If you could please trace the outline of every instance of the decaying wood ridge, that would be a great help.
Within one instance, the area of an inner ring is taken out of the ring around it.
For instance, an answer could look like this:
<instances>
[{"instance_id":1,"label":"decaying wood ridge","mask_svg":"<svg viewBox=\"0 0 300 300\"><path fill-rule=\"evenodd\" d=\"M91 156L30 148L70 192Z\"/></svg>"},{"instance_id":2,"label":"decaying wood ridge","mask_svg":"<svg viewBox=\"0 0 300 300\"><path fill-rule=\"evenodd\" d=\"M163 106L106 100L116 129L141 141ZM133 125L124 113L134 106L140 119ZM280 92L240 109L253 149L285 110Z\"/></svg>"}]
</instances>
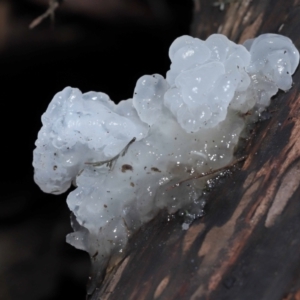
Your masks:
<instances>
[{"instance_id":1,"label":"decaying wood ridge","mask_svg":"<svg viewBox=\"0 0 300 300\"><path fill-rule=\"evenodd\" d=\"M222 182L211 194L206 210L206 216L194 222L189 231L182 231L178 219L167 222L158 217L136 235L131 242L132 247L123 262L107 275L99 291L98 299L193 299L219 299L300 300L300 120L300 71L298 68L294 77L295 86L287 93L280 92L273 100L269 110L271 118L256 124L255 134L242 153L248 156L241 169ZM204 38L213 33L218 32L225 34L234 41L240 42L266 32L280 33L291 38L300 50L300 0L252 0L233 1L222 11L212 5L213 0L195 0L194 22L192 26L192 35Z\"/></svg>"}]
</instances>

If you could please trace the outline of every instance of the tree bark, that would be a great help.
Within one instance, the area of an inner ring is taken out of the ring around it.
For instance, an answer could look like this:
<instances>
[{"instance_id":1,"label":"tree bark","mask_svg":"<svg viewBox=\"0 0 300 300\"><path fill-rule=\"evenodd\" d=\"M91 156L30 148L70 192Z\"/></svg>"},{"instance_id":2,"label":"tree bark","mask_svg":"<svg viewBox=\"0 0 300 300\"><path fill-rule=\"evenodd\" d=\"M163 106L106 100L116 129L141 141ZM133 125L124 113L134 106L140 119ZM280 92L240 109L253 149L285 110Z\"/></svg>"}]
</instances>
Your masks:
<instances>
[{"instance_id":1,"label":"tree bark","mask_svg":"<svg viewBox=\"0 0 300 300\"><path fill-rule=\"evenodd\" d=\"M188 231L183 231L177 218L167 221L160 215L132 238L130 248L125 259L108 274L99 290L98 299L193 299L221 299L300 300L300 138L300 72L298 69L293 78L295 84L288 93L279 92L269 108L269 119L256 123L254 133L241 152L248 156L241 169L237 171L230 177L221 180L217 187L211 192L204 217L195 221ZM212 0L195 0L194 19L191 29L191 35L205 39L212 33L222 33L238 43L267 32L283 34L291 38L300 50L300 0L254 0L230 1L223 11L212 5Z\"/></svg>"}]
</instances>

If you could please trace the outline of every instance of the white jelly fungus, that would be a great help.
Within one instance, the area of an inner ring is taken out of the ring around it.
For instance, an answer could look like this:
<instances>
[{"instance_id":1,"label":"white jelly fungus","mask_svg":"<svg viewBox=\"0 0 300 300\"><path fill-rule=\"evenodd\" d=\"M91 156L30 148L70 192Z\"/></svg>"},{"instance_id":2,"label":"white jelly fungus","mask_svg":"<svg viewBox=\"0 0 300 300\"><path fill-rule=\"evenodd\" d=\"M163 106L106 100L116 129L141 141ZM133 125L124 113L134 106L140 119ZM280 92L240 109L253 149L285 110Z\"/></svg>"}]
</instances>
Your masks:
<instances>
[{"instance_id":1,"label":"white jelly fungus","mask_svg":"<svg viewBox=\"0 0 300 300\"><path fill-rule=\"evenodd\" d=\"M271 98L280 89L286 91L292 87L292 76L299 64L299 53L289 38L275 34L264 34L241 45L236 44L219 34L214 34L204 41L188 36L179 37L172 44L169 51L171 66L165 78L159 74L142 76L137 82L133 97L116 105L106 94L98 92L83 93L78 89L68 87L56 94L42 117L43 126L38 134L33 164L35 170L34 179L44 192L56 194L64 193L73 183L78 187L68 195L67 202L73 214L72 225L75 231L67 236L67 241L75 247L89 252L100 275L111 257L117 257L126 245L129 236L151 219L163 208L171 214L182 210L192 216L200 215L202 210L201 199L206 180L193 180L172 189L167 188L186 178L225 166L233 160L234 151L246 121L241 115L252 110L251 121L268 106ZM189 228L186 222L182 228Z\"/></svg>"}]
</instances>

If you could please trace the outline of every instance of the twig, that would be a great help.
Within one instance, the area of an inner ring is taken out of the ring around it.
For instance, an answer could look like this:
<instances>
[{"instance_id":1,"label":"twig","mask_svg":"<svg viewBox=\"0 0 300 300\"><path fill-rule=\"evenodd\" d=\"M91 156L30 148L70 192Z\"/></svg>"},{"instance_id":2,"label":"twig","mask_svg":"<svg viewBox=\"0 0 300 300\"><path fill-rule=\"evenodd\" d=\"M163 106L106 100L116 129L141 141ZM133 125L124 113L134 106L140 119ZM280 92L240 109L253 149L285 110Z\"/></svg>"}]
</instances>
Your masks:
<instances>
[{"instance_id":1,"label":"twig","mask_svg":"<svg viewBox=\"0 0 300 300\"><path fill-rule=\"evenodd\" d=\"M93 167L98 167L103 165L106 164L111 170L113 166L113 164L120 156L124 156L127 152L130 145L134 142L135 142L136 138L135 136L124 148L119 154L108 160L96 162L85 162L85 164L95 166Z\"/></svg>"},{"instance_id":2,"label":"twig","mask_svg":"<svg viewBox=\"0 0 300 300\"><path fill-rule=\"evenodd\" d=\"M231 163L223 167L213 170L203 173L202 173L199 175L185 179L173 185L168 187L166 190L167 191L172 189L176 187L179 187L182 183L195 179L199 179L207 176L210 175L223 171L225 169L231 168L237 164L238 163L246 159L247 157L247 155L246 155L237 159Z\"/></svg>"},{"instance_id":3,"label":"twig","mask_svg":"<svg viewBox=\"0 0 300 300\"><path fill-rule=\"evenodd\" d=\"M52 23L54 23L55 13L54 15L55 10L59 7L60 3L59 4L58 0L50 0L49 3L49 7L44 14L41 15L32 21L29 26L29 29L32 29L39 25L43 20L50 16Z\"/></svg>"}]
</instances>

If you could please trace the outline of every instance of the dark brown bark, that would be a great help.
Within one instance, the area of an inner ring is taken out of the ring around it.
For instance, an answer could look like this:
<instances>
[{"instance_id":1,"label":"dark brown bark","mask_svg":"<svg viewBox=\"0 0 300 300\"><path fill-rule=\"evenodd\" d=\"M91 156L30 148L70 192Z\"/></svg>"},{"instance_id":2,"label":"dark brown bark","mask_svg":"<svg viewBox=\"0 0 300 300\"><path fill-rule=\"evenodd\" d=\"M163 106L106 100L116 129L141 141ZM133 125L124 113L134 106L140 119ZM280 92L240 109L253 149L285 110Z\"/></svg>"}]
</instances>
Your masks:
<instances>
[{"instance_id":1,"label":"dark brown bark","mask_svg":"<svg viewBox=\"0 0 300 300\"><path fill-rule=\"evenodd\" d=\"M295 84L289 93L280 92L272 101L269 111L271 118L256 124L254 134L241 153L248 156L241 169L235 172L232 176L222 180L210 194L205 217L195 221L188 231L182 231L179 219L175 219L168 222L159 216L135 235L131 241L131 248L123 262L107 275L100 289L99 299L238 299L249 300L257 299L272 300L277 299L300 300L300 116L300 70L293 76ZM213 0L195 0L194 22L192 26L192 35L202 38L216 32L224 33L231 39L239 43L265 32L280 33L291 38L300 50L300 1L284 0L273 1L269 0L238 1L227 4L224 11L212 6Z\"/></svg>"}]
</instances>

